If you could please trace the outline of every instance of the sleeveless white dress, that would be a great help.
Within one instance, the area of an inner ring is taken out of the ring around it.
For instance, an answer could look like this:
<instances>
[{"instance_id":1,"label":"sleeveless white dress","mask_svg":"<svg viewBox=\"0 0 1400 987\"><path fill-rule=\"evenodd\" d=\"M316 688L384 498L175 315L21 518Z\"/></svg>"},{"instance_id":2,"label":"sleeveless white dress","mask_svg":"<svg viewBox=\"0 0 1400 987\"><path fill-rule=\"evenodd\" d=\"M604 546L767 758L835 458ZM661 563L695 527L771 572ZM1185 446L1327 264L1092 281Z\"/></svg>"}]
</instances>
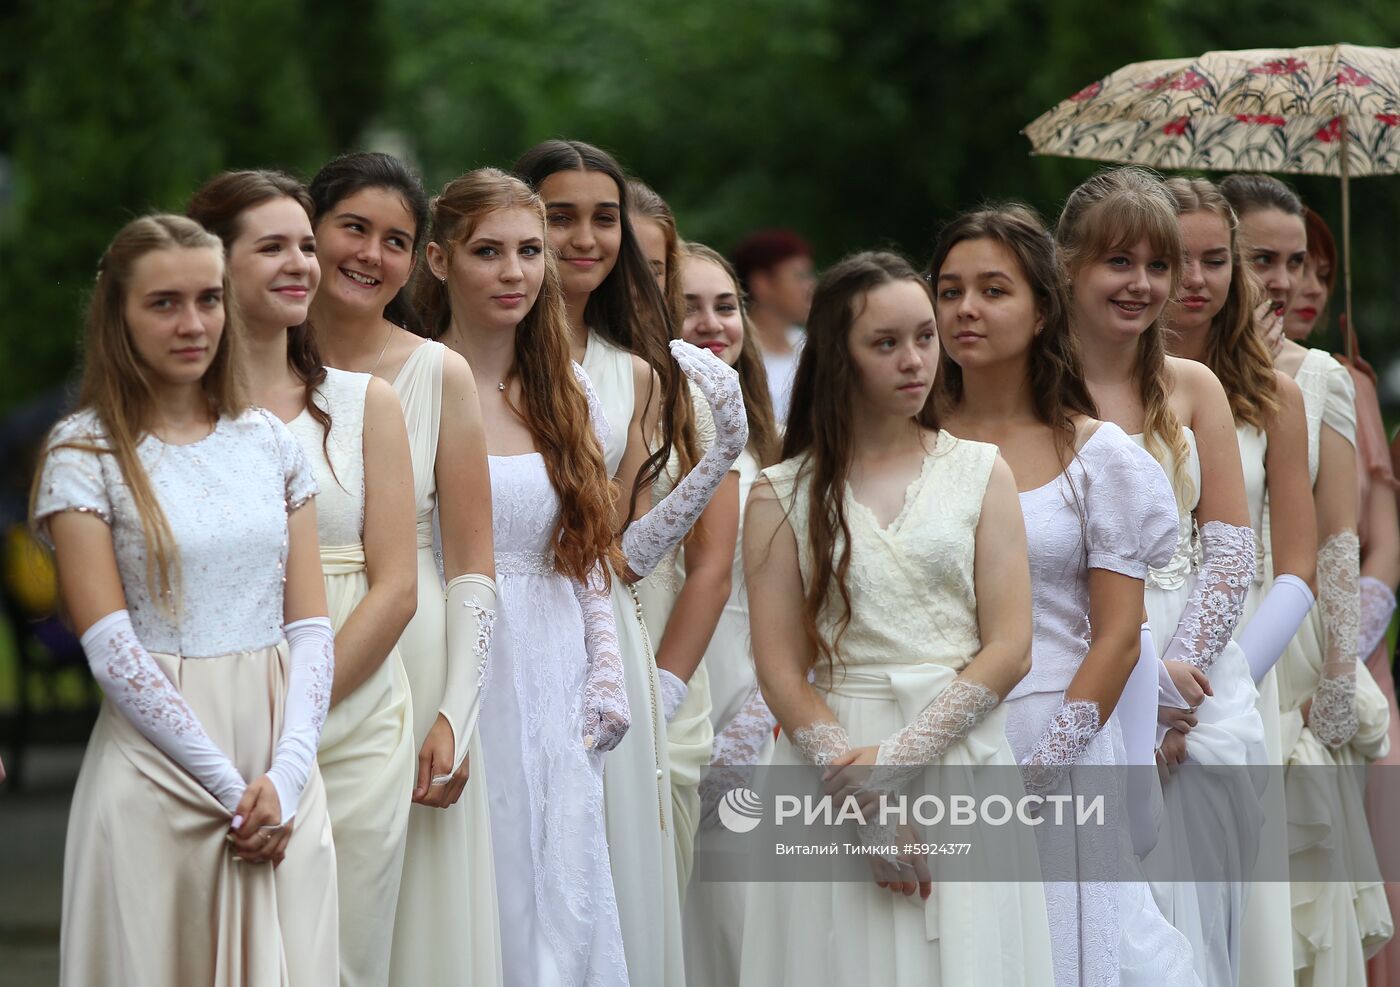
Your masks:
<instances>
[{"instance_id":1,"label":"sleeveless white dress","mask_svg":"<svg viewBox=\"0 0 1400 987\"><path fill-rule=\"evenodd\" d=\"M679 895L684 899L692 865L695 836L699 825L700 803L698 786L712 755L714 731L711 721L712 705L708 670L703 658L688 681L687 695L666 727ZM635 586L650 640L660 642L685 579L681 546L662 559L653 572ZM715 430L712 415L702 396L692 388L690 396L700 455L714 444ZM678 457L673 450L668 463L653 485L651 503L653 507L674 489L680 478Z\"/></svg>"},{"instance_id":2,"label":"sleeveless white dress","mask_svg":"<svg viewBox=\"0 0 1400 987\"><path fill-rule=\"evenodd\" d=\"M814 684L856 746L878 744L907 725L946 688L980 648L973 577L976 530L997 447L939 434L919 476L909 485L901 513L885 528L853 496L846 499L851 538L851 620L841 643L841 667L833 675L819 663ZM959 882L935 880L930 899L903 898L868 882L752 883L745 913L741 984L745 987L845 987L852 984L878 984L882 987L1033 987L1055 983L1045 902L1040 883ZM805 582L813 567L806 526L811 507L805 460L789 460L765 470L797 539L799 565ZM942 766L1016 765L1006 737L1006 706L1000 705L939 760ZM771 762L775 766L806 764L785 735L778 740ZM1017 860L1001 863L1037 872L1035 838L1025 833ZM818 632L833 638L834 616L824 612Z\"/></svg>"},{"instance_id":3,"label":"sleeveless white dress","mask_svg":"<svg viewBox=\"0 0 1400 987\"><path fill-rule=\"evenodd\" d=\"M1326 869L1349 876L1377 872L1374 849L1364 814L1364 794L1354 774L1324 770L1331 765L1354 767L1384 755L1388 749L1389 707L1363 660L1356 665L1356 701L1359 729L1350 744L1334 752L1321 743L1303 722L1301 708L1316 689L1324 659L1326 634L1319 607L1313 609L1277 665L1283 748L1288 766L1285 783L1290 839L1290 857L1298 874ZM1293 962L1300 981L1321 987L1365 982L1365 957L1389 940L1394 928L1381 881L1295 881L1291 885L1293 931ZM1345 369L1326 352L1309 349L1295 375L1303 395L1308 428L1309 477L1316 483L1320 456L1321 429L1325 425L1355 444L1354 388Z\"/></svg>"},{"instance_id":4,"label":"sleeveless white dress","mask_svg":"<svg viewBox=\"0 0 1400 987\"><path fill-rule=\"evenodd\" d=\"M313 764L296 809L285 860L277 867L239 862L226 844L231 813L191 775L146 738L112 701L105 699L83 758L70 809L64 858L60 982L65 987L102 987L113 984L159 987L334 986L337 981L336 866L321 774ZM89 512L109 523L125 599L136 635L212 740L248 782L267 773L279 735L289 672L283 639L283 580L287 549L287 514L316 494L315 480L295 440L271 413L254 408L235 419L221 417L210 436L187 445L168 445L149 435L136 448L173 537L181 573L180 613L174 618L153 603L146 582L146 545L139 513L113 456L72 448L54 448L45 461L33 512L36 525L63 511ZM84 410L58 423L51 441L106 445L97 416Z\"/></svg>"},{"instance_id":5,"label":"sleeveless white dress","mask_svg":"<svg viewBox=\"0 0 1400 987\"><path fill-rule=\"evenodd\" d=\"M1032 670L1005 699L1007 737L1017 761L1024 762L1041 738L1090 647L1088 570L1098 568L1145 580L1150 565L1167 563L1176 544L1177 518L1172 489L1160 466L1113 424L1104 421L1084 443L1067 469L1048 483L1019 495L1027 531L1033 595ZM1111 882L1084 879L1047 881L1045 887L1057 987L1109 987L1136 980L1123 971L1137 969L1136 955L1150 958L1151 984L1195 984L1188 943L1163 917L1144 884L1127 880ZM1077 833L1042 827L1036 831L1042 860L1052 859L1071 873L1065 862L1120 854L1126 863L1132 850L1118 841L1121 831L1084 827ZM1112 716L1076 763L1083 765L1123 765L1127 762L1118 718ZM1069 771L1054 794L1075 795L1076 774ZM1104 771L1086 780L1089 795L1103 790Z\"/></svg>"},{"instance_id":6,"label":"sleeveless white dress","mask_svg":"<svg viewBox=\"0 0 1400 987\"><path fill-rule=\"evenodd\" d=\"M408 833L393 945L390 983L427 987L454 985L489 987L502 982L499 929L487 788L490 782L478 735L469 739L469 778L460 799L447 810L414 804L408 809ZM435 469L441 422L443 344L429 340L411 354L392 382L404 412L411 452L416 519L418 606L398 645L414 699L413 736L415 757L438 715L446 680L447 645L445 592L433 549L433 529L437 508Z\"/></svg>"},{"instance_id":7,"label":"sleeveless white dress","mask_svg":"<svg viewBox=\"0 0 1400 987\"><path fill-rule=\"evenodd\" d=\"M498 617L482 695L481 733L490 776L490 804L496 872L506 879L497 881L505 983L514 987L626 987L628 978L603 815L603 766L618 750L601 755L584 749L581 729L582 695L589 664L582 613L570 581L554 569L551 540L559 519L559 503L541 455L490 456L496 567L499 592Z\"/></svg>"},{"instance_id":8,"label":"sleeveless white dress","mask_svg":"<svg viewBox=\"0 0 1400 987\"><path fill-rule=\"evenodd\" d=\"M731 595L703 659L708 675L711 699L711 721L713 733L718 736L742 707L756 684L749 629L749 609L743 569L743 514L749 492L760 471L759 460L747 447L736 462L740 489L740 524L732 574ZM687 882L683 915L687 987L728 987L738 982L748 884L740 882L722 882L693 879ZM721 850L723 833L712 824L700 826L695 837L696 852ZM775 743L770 735L756 757L756 764L768 764Z\"/></svg>"},{"instance_id":9,"label":"sleeveless white dress","mask_svg":"<svg viewBox=\"0 0 1400 987\"><path fill-rule=\"evenodd\" d=\"M338 864L341 984L349 987L389 984L390 950L403 861L409 805L416 763L411 731L412 712L406 675L395 648L365 682L329 710L317 757L325 782ZM322 428L307 410L287 425L301 444L321 490L317 505L317 519L330 620L337 634L369 590L363 542L364 500L363 420L365 396L370 376L330 369L315 398L332 418L332 432L324 444Z\"/></svg>"},{"instance_id":10,"label":"sleeveless white dress","mask_svg":"<svg viewBox=\"0 0 1400 987\"><path fill-rule=\"evenodd\" d=\"M630 979L635 986L682 987L685 981L668 744L651 641L641 617L641 605L634 590L613 574L611 594L631 713L631 727L618 746L606 756L604 775L604 803L613 877ZM624 454L636 397L631 355L591 332L581 365L594 387L610 429L604 452L607 469L614 480ZM617 496L630 497L630 482Z\"/></svg>"},{"instance_id":11,"label":"sleeveless white dress","mask_svg":"<svg viewBox=\"0 0 1400 987\"><path fill-rule=\"evenodd\" d=\"M1207 985L1239 983L1240 942L1249 883L1239 881L1161 880L1160 874L1197 875L1246 871L1254 864L1262 821L1263 772L1250 774L1251 784L1239 784L1242 774L1192 772L1189 795L1178 778L1165 784L1161 835L1155 848L1144 860L1148 873L1159 876L1151 888L1162 912L1190 943L1197 975ZM1187 735L1187 763L1212 766L1266 765L1268 757L1262 720L1256 708L1258 694L1242 650L1231 640L1207 673L1213 690L1197 710L1198 725ZM1144 602L1158 655L1164 657L1194 585L1199 557L1193 514L1200 495L1202 479L1194 432L1182 426L1189 452L1186 474L1191 490L1190 503L1179 504L1178 544L1169 564L1149 571ZM1168 477L1174 477L1171 461L1161 464ZM1143 445L1141 434L1132 439Z\"/></svg>"}]
</instances>

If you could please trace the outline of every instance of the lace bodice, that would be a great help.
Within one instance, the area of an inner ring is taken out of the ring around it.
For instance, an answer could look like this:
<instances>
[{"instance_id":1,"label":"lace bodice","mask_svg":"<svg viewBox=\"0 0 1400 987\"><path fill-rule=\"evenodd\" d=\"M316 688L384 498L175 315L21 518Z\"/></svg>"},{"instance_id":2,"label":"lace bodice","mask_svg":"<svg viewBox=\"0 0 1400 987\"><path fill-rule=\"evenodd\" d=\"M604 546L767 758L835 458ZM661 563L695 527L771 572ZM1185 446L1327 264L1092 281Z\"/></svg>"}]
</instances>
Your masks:
<instances>
[{"instance_id":1,"label":"lace bodice","mask_svg":"<svg viewBox=\"0 0 1400 987\"><path fill-rule=\"evenodd\" d=\"M630 424L635 408L635 381L630 354L614 345L595 332L590 332L581 366L588 376L602 405L610 430L605 447L605 463L610 476L615 476L625 452Z\"/></svg>"},{"instance_id":2,"label":"lace bodice","mask_svg":"<svg viewBox=\"0 0 1400 987\"><path fill-rule=\"evenodd\" d=\"M489 457L493 511L493 535L498 571L503 575L521 572L552 572L553 568L551 541L559 518L560 506L558 496L550 481L543 457L537 452L522 455Z\"/></svg>"},{"instance_id":3,"label":"lace bodice","mask_svg":"<svg viewBox=\"0 0 1400 987\"><path fill-rule=\"evenodd\" d=\"M852 542L849 587L853 604L851 620L837 653L846 666L870 663L936 663L961 670L980 649L974 582L975 539L982 503L998 451L994 445L962 440L940 431L918 477L909 485L902 510L888 527L880 527L872 513L847 492L846 507ZM796 537L800 568L805 582L814 568L809 548L810 478L802 459L792 459L762 471L789 512L788 519ZM840 595L833 589L818 629L829 640L834 638Z\"/></svg>"},{"instance_id":4,"label":"lace bodice","mask_svg":"<svg viewBox=\"0 0 1400 987\"><path fill-rule=\"evenodd\" d=\"M1267 492L1267 479L1265 459L1267 451L1267 434L1247 423L1237 424L1236 431L1244 477L1246 494L1251 523L1256 535L1256 570L1254 580L1256 587L1261 587L1267 578L1266 567L1265 521Z\"/></svg>"},{"instance_id":5,"label":"lace bodice","mask_svg":"<svg viewBox=\"0 0 1400 987\"><path fill-rule=\"evenodd\" d=\"M353 546L363 542L364 512L364 473L363 434L365 399L371 376L327 368L327 376L314 396L318 406L329 413L332 423L331 433L326 438L320 425L306 409L287 426L300 443L314 474L320 492L317 501L317 518L319 539L322 546Z\"/></svg>"},{"instance_id":6,"label":"lace bodice","mask_svg":"<svg viewBox=\"0 0 1400 987\"><path fill-rule=\"evenodd\" d=\"M1194 492L1191 502L1185 505L1178 503L1178 531L1176 548L1166 565L1150 568L1147 580L1147 586L1164 589L1177 589L1185 585L1189 576L1197 566L1198 554L1194 537L1194 511L1199 499L1201 484L1200 462L1194 432L1183 424L1182 428L1189 451L1189 457L1186 467L1186 475ZM1136 444L1145 448L1143 435L1139 433L1128 437ZM1160 465L1169 479L1173 471L1173 464L1169 461Z\"/></svg>"},{"instance_id":7,"label":"lace bodice","mask_svg":"<svg viewBox=\"0 0 1400 987\"><path fill-rule=\"evenodd\" d=\"M1146 578L1149 566L1168 563L1177 544L1178 520L1173 490L1162 468L1115 425L1106 421L1088 438L1066 470L1049 483L1019 495L1027 531L1032 589L1033 617L1032 669L1007 698L1038 692L1060 692L1068 686L1090 644L1088 570L1099 567L1135 578Z\"/></svg>"},{"instance_id":8,"label":"lace bodice","mask_svg":"<svg viewBox=\"0 0 1400 987\"><path fill-rule=\"evenodd\" d=\"M403 410L408 434L413 471L414 498L418 532L418 546L423 549L431 544L431 525L436 506L435 464L441 421L442 370L445 347L437 341L427 341L411 353L392 383Z\"/></svg>"},{"instance_id":9,"label":"lace bodice","mask_svg":"<svg viewBox=\"0 0 1400 987\"><path fill-rule=\"evenodd\" d=\"M149 650L191 658L210 657L273 646L282 639L284 574L288 543L287 514L316 494L316 483L298 442L280 421L263 409L250 409L235 419L221 418L208 437L187 445L168 445L151 435L139 442L138 453L173 535L179 575L177 614L155 605L147 579L147 551L140 516L113 456L59 445L66 442L104 446L103 430L94 413L84 411L64 419L53 431L35 506L36 523L62 510L93 512L109 523L127 605L138 639Z\"/></svg>"}]
</instances>

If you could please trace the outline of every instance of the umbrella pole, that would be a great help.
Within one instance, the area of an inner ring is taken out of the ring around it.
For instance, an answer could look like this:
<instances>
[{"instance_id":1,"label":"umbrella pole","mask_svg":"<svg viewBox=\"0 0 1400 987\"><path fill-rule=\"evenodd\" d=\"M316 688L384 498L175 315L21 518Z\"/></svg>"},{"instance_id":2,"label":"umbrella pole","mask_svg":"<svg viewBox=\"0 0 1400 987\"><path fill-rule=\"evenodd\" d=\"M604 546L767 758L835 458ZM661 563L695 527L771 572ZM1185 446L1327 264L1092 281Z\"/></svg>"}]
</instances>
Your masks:
<instances>
[{"instance_id":1,"label":"umbrella pole","mask_svg":"<svg viewBox=\"0 0 1400 987\"><path fill-rule=\"evenodd\" d=\"M1343 334L1344 351L1350 360L1354 361L1357 356L1353 342L1356 338L1352 310L1351 244L1350 230L1349 175L1349 138L1347 118L1344 114L1341 118L1340 163L1341 196L1344 278L1344 291L1346 330Z\"/></svg>"}]
</instances>

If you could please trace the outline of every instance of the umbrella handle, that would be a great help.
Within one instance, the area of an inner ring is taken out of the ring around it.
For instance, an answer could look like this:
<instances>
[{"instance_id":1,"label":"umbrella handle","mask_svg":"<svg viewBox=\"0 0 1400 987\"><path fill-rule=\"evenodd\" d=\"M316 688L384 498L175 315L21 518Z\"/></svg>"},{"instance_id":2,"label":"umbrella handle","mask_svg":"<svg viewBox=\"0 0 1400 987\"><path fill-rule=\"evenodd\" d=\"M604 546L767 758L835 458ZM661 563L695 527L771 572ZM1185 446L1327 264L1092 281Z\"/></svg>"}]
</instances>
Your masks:
<instances>
[{"instance_id":1,"label":"umbrella handle","mask_svg":"<svg viewBox=\"0 0 1400 987\"><path fill-rule=\"evenodd\" d=\"M1341 138L1339 143L1343 250L1343 277L1346 329L1343 334L1344 350L1349 359L1354 362L1357 355L1356 341L1352 311L1351 242L1350 233L1349 170L1349 132L1347 116L1341 115Z\"/></svg>"}]
</instances>

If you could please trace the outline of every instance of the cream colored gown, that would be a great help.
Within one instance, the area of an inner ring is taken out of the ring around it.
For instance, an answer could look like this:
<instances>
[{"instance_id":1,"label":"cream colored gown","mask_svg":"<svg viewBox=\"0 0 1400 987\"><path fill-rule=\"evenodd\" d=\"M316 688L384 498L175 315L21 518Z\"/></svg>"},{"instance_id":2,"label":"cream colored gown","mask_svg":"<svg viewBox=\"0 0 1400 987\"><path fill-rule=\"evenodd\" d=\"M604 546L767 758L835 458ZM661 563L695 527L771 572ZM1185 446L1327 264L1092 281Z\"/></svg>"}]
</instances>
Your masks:
<instances>
[{"instance_id":1,"label":"cream colored gown","mask_svg":"<svg viewBox=\"0 0 1400 987\"><path fill-rule=\"evenodd\" d=\"M112 701L105 699L82 762L69 816L64 862L60 982L65 987L136 985L143 987L333 987L337 971L336 866L322 778L314 763L298 803L285 859L279 866L238 862L225 841L232 814L187 771L150 742ZM287 514L316 493L315 481L295 440L271 414L256 408L235 419L222 418L208 438L174 447L148 435L137 450L173 536L181 574L181 613L174 619L153 604L146 583L146 551L140 516L113 457L66 447L47 456L34 513L36 523L63 511L88 511L109 523L127 607L138 638L180 693L196 719L247 782L267 773L280 732L289 670L282 640L284 571L287 549ZM105 444L103 429L89 411L61 421L53 440Z\"/></svg>"},{"instance_id":2,"label":"cream colored gown","mask_svg":"<svg viewBox=\"0 0 1400 987\"><path fill-rule=\"evenodd\" d=\"M631 712L631 727L618 746L607 755L604 766L604 805L612 871L630 982L636 987L681 987L685 983L668 745L651 642L641 616L641 605L634 591L614 574L611 593ZM611 431L605 449L606 466L614 479L624 454L635 400L631 355L591 332L582 364L601 403ZM630 482L618 496L630 497Z\"/></svg>"},{"instance_id":3,"label":"cream colored gown","mask_svg":"<svg viewBox=\"0 0 1400 987\"><path fill-rule=\"evenodd\" d=\"M409 805L406 854L394 932L390 983L428 987L454 985L489 987L502 983L499 927L489 813L486 766L478 734L471 737L469 779L460 799L448 809ZM431 340L412 352L393 383L403 409L410 443L417 522L418 607L398 646L413 696L414 772L418 751L437 717L446 680L447 640L444 588L433 550L433 523L437 505L435 466L440 428L444 346Z\"/></svg>"},{"instance_id":4,"label":"cream colored gown","mask_svg":"<svg viewBox=\"0 0 1400 987\"><path fill-rule=\"evenodd\" d=\"M1325 747L1303 723L1301 707L1316 690L1324 657L1325 633L1319 606L1314 608L1277 665L1282 741L1288 767L1285 784L1290 836L1290 853L1295 869L1335 867L1348 876L1376 871L1375 855L1364 813L1364 794L1354 775L1325 771L1329 765L1355 766L1383 756L1388 749L1389 706L1363 661L1357 664L1355 697L1360 728L1350 744L1334 752ZM1292 884L1293 958L1298 983L1326 987L1365 983L1364 958L1390 938L1394 925L1380 880L1357 883L1338 881L1321 882L1296 880ZM1308 428L1309 477L1316 483L1322 427L1328 427L1355 444L1354 390L1346 370L1326 352L1309 350L1295 375L1303 395Z\"/></svg>"},{"instance_id":5,"label":"cream colored gown","mask_svg":"<svg viewBox=\"0 0 1400 987\"><path fill-rule=\"evenodd\" d=\"M390 947L402 869L408 806L415 769L407 679L397 650L391 650L379 667L355 691L330 708L318 753L337 850L340 925L341 983L347 987L374 987L389 984ZM299 440L320 486L317 519L330 620L337 634L369 590L363 542L364 505L363 415L369 376L329 369L317 397L332 418L332 434L324 445L322 428L306 410L287 426Z\"/></svg>"},{"instance_id":6,"label":"cream colored gown","mask_svg":"<svg viewBox=\"0 0 1400 987\"><path fill-rule=\"evenodd\" d=\"M819 664L815 685L856 746L878 744L914 720L980 649L973 578L976 527L997 447L941 435L906 494L903 510L884 528L867 508L848 496L847 507L852 542L850 575L851 621L842 641L840 668L833 677ZM1041 884L937 881L926 904L882 890L873 881L856 883L756 883L751 886L745 916L741 984L745 987L838 987L875 983L884 987L1033 987L1055 983L1045 902ZM1016 765L1005 734L1006 708L999 706L940 759L943 766ZM788 460L763 472L789 509L804 580L812 568L806 523L810 510L807 475L799 475L801 460ZM1027 832L1020 842L1019 872L1039 872L1035 838ZM805 764L784 734L773 753L773 766ZM831 637L833 618L825 614L818 632Z\"/></svg>"}]
</instances>

